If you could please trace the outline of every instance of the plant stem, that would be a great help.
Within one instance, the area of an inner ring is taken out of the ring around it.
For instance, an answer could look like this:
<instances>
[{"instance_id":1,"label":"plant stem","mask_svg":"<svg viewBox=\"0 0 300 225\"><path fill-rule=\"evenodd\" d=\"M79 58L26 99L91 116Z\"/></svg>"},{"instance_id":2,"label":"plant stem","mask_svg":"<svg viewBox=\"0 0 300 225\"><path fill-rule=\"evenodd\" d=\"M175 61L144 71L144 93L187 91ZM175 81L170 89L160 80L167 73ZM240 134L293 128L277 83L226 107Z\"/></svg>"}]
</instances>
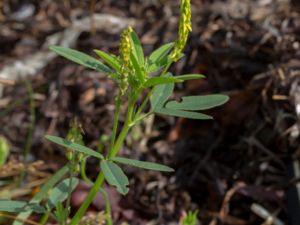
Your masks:
<instances>
[{"instance_id":1,"label":"plant stem","mask_svg":"<svg viewBox=\"0 0 300 225\"><path fill-rule=\"evenodd\" d=\"M40 220L39 223L40 225L44 225L47 221L49 217L50 213L49 211L47 212L46 212Z\"/></svg>"},{"instance_id":2,"label":"plant stem","mask_svg":"<svg viewBox=\"0 0 300 225\"><path fill-rule=\"evenodd\" d=\"M105 209L107 216L108 216L106 220L107 220L107 225L112 225L111 207L110 205L109 196L107 192L102 188L100 188L100 190L102 193L105 204ZM80 170L81 176L86 183L90 185L93 185L93 183L87 176L85 172L86 164L86 156L82 161Z\"/></svg>"},{"instance_id":3,"label":"plant stem","mask_svg":"<svg viewBox=\"0 0 300 225\"><path fill-rule=\"evenodd\" d=\"M110 147L112 148L114 145L117 132L118 125L120 112L121 104L121 98L120 93L119 93L116 98L116 109L114 118L114 122L112 134Z\"/></svg>"},{"instance_id":4,"label":"plant stem","mask_svg":"<svg viewBox=\"0 0 300 225\"><path fill-rule=\"evenodd\" d=\"M32 139L35 123L36 118L35 111L34 94L30 81L26 81L25 83L29 97L30 119L30 124L27 137L26 143L24 151L24 157L25 163L28 159L28 156L31 150L32 144Z\"/></svg>"},{"instance_id":5,"label":"plant stem","mask_svg":"<svg viewBox=\"0 0 300 225\"><path fill-rule=\"evenodd\" d=\"M111 207L108 193L102 188L99 190L103 193L102 194L105 204L105 209L107 216L106 223L107 221L106 225L113 225L112 220Z\"/></svg>"},{"instance_id":6,"label":"plant stem","mask_svg":"<svg viewBox=\"0 0 300 225\"><path fill-rule=\"evenodd\" d=\"M34 97L34 93L30 81L25 81L26 88L28 93L29 104L30 116L30 122L28 130L28 132L24 149L24 163L27 164L28 162L30 152L32 147L32 143L34 128L36 119L35 108ZM20 175L19 184L19 185L23 182L26 175L26 171L24 170L22 170Z\"/></svg>"},{"instance_id":7,"label":"plant stem","mask_svg":"<svg viewBox=\"0 0 300 225\"><path fill-rule=\"evenodd\" d=\"M93 185L93 183L88 177L86 174L86 161L87 157L84 157L81 162L80 165L80 174L82 178L87 184L92 185Z\"/></svg>"},{"instance_id":8,"label":"plant stem","mask_svg":"<svg viewBox=\"0 0 300 225\"><path fill-rule=\"evenodd\" d=\"M69 180L70 179L69 183L68 196L66 204L66 208L68 211L68 216L66 216L65 224L67 224L67 220L70 213L71 193L72 195L72 185L74 174L74 169L76 161L75 156L76 158L76 154L74 154L72 159L70 163L69 164L69 170L70 176Z\"/></svg>"},{"instance_id":9,"label":"plant stem","mask_svg":"<svg viewBox=\"0 0 300 225\"><path fill-rule=\"evenodd\" d=\"M119 150L124 141L129 130L132 126L131 121L132 123L132 116L134 108L135 100L133 100L129 102L129 104L126 119L123 127L121 132L118 137L115 144L111 150L109 152L108 158L111 158L115 156Z\"/></svg>"},{"instance_id":10,"label":"plant stem","mask_svg":"<svg viewBox=\"0 0 300 225\"><path fill-rule=\"evenodd\" d=\"M100 172L85 200L74 216L69 224L70 225L77 225L80 220L85 213L87 209L100 189L104 181L104 176L103 172ZM108 158L114 157L117 153L121 146L128 132L132 125L131 123L132 121L132 117L136 100L136 98L132 98L129 102L129 106L128 106L126 119L123 127L121 132L118 137L112 149L110 150Z\"/></svg>"},{"instance_id":11,"label":"plant stem","mask_svg":"<svg viewBox=\"0 0 300 225\"><path fill-rule=\"evenodd\" d=\"M96 195L100 189L104 181L104 176L102 172L100 172L97 177L95 182L90 191L85 199L83 203L74 216L70 222L69 225L77 225L83 216Z\"/></svg>"},{"instance_id":12,"label":"plant stem","mask_svg":"<svg viewBox=\"0 0 300 225\"><path fill-rule=\"evenodd\" d=\"M137 112L137 116L138 115L143 111L146 106L146 105L150 99L151 96L154 90L154 88L152 88L148 93L146 97L144 99L142 103Z\"/></svg>"}]
</instances>

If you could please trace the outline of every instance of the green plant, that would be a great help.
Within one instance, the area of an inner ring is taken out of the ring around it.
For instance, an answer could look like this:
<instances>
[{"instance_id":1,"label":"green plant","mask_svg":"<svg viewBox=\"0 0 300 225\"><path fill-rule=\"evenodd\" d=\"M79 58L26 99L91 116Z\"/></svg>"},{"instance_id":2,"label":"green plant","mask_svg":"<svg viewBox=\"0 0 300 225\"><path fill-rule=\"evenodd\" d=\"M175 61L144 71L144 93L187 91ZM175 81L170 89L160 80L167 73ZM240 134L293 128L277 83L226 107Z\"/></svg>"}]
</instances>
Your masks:
<instances>
[{"instance_id":1,"label":"green plant","mask_svg":"<svg viewBox=\"0 0 300 225\"><path fill-rule=\"evenodd\" d=\"M5 201L6 206L2 204L4 200L0 201L0 211L20 213L13 225L19 225L33 212L44 214L40 223L44 224L50 215L62 225L77 225L95 196L100 190L106 198L106 213L110 215L109 201L107 193L101 187L105 180L111 185L116 187L117 191L125 195L129 190L129 180L119 165L123 164L140 168L173 173L173 169L167 166L151 162L146 162L118 156L118 152L131 128L152 114L157 114L204 120L213 118L197 111L206 110L223 104L228 100L228 96L216 94L201 96L191 96L183 97L181 102L169 99L174 90L175 84L190 80L204 78L201 74L187 74L174 76L168 71L171 65L183 57L182 51L187 41L188 35L191 30L191 17L190 0L181 0L181 14L179 28L179 39L174 43L168 43L157 49L147 57L144 56L143 48L137 35L130 26L122 33L120 43L120 56L106 53L100 50L95 50L96 54L102 59L104 63L94 58L76 50L57 46L53 46L49 48L59 55L88 68L96 70L106 74L110 78L117 82L119 90L115 100L116 109L109 147L107 155L89 148L85 146L82 140L82 134L78 123L74 122L71 129L66 138L46 135L46 139L66 148L69 163L51 178L43 187L40 193L33 198L29 203L17 201ZM78 181L76 177L79 173L87 183L91 184L91 188L84 202L69 223L68 219L70 210L70 196ZM85 162L87 157L93 157L98 158L101 170L95 181L91 181L85 173ZM119 119L121 106L127 102L126 118L121 128ZM113 224L110 216L107 220L107 224ZM69 178L59 182L68 173ZM45 204L41 204L43 199L48 199ZM66 204L62 204L62 200L66 200Z\"/></svg>"},{"instance_id":2,"label":"green plant","mask_svg":"<svg viewBox=\"0 0 300 225\"><path fill-rule=\"evenodd\" d=\"M196 225L198 221L197 217L198 213L197 209L196 211L192 212L194 211L188 211L188 213L181 218L179 225Z\"/></svg>"},{"instance_id":3,"label":"green plant","mask_svg":"<svg viewBox=\"0 0 300 225\"><path fill-rule=\"evenodd\" d=\"M9 151L10 147L8 143L8 142L5 137L1 136L0 137L0 168L4 165L6 161L9 154Z\"/></svg>"}]
</instances>

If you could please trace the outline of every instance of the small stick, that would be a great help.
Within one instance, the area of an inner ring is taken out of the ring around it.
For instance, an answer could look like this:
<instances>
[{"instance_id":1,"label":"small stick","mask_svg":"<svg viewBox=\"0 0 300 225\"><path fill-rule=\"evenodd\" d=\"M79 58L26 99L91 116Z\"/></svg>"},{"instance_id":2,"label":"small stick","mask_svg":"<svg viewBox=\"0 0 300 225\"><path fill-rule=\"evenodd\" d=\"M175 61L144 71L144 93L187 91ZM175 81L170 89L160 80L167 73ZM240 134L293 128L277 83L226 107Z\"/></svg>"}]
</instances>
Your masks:
<instances>
[{"instance_id":1,"label":"small stick","mask_svg":"<svg viewBox=\"0 0 300 225\"><path fill-rule=\"evenodd\" d=\"M96 0L91 0L90 9L90 19L91 33L94 35L96 32L95 22L95 18L94 16L95 12Z\"/></svg>"},{"instance_id":2,"label":"small stick","mask_svg":"<svg viewBox=\"0 0 300 225\"><path fill-rule=\"evenodd\" d=\"M284 225L284 223L274 215L272 214L263 207L262 206L255 203L254 202L251 206L251 210L260 217L266 220L271 222L271 224L278 225Z\"/></svg>"},{"instance_id":3,"label":"small stick","mask_svg":"<svg viewBox=\"0 0 300 225\"><path fill-rule=\"evenodd\" d=\"M10 86L15 85L16 81L14 80L7 79L3 78L0 78L0 84L5 85L6 85Z\"/></svg>"},{"instance_id":4,"label":"small stick","mask_svg":"<svg viewBox=\"0 0 300 225\"><path fill-rule=\"evenodd\" d=\"M21 222L23 222L34 225L40 225L40 224L35 222L31 220L25 220L18 218L15 216L2 213L0 213L0 217L2 217L12 219L17 220Z\"/></svg>"}]
</instances>

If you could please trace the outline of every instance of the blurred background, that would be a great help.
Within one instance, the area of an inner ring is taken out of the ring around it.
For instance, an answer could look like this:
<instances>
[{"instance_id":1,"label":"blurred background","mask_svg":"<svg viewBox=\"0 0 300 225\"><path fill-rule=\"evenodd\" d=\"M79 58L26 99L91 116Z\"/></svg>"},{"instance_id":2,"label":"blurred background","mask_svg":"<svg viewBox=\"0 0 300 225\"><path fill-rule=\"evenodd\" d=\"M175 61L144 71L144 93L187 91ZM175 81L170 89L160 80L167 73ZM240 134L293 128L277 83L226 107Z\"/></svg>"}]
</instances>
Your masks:
<instances>
[{"instance_id":1,"label":"blurred background","mask_svg":"<svg viewBox=\"0 0 300 225\"><path fill-rule=\"evenodd\" d=\"M299 162L300 108L300 5L298 0L191 0L193 29L184 52L186 56L170 69L175 74L197 73L205 74L207 78L178 85L174 97L212 93L221 93L230 95L229 103L208 112L216 119L212 121L198 121L157 116L150 118L134 129L120 153L138 159L164 163L175 168L176 172L171 174L125 168L130 178L130 192L125 197L120 195L112 188L107 187L110 196L115 224L126 222L132 225L145 224L180 224L180 220L187 212L197 210L199 223L205 225L287 224L300 225L299 192L297 186L300 176ZM104 146L112 128L116 85L102 74L84 68L55 55L47 47L54 44L73 48L95 56L92 49L100 49L117 55L120 32L130 24L139 35L146 55L164 43L176 40L180 1L170 0L28 0L0 0L0 125L1 143L9 143L9 152L6 157L3 149L0 173L0 198L29 199L37 192L46 179L66 162L63 150L43 139L45 133L65 137L71 121L76 116L82 125L86 145L95 149ZM80 206L88 191L88 187L81 183L73 194L72 207L74 211ZM97 213L103 210L103 201L99 195L94 201L88 212ZM97 162L90 159L87 166L89 177L94 178L99 170ZM20 175L25 169L27 176L20 181ZM1 224L10 224L9 220L3 220Z\"/></svg>"}]
</instances>

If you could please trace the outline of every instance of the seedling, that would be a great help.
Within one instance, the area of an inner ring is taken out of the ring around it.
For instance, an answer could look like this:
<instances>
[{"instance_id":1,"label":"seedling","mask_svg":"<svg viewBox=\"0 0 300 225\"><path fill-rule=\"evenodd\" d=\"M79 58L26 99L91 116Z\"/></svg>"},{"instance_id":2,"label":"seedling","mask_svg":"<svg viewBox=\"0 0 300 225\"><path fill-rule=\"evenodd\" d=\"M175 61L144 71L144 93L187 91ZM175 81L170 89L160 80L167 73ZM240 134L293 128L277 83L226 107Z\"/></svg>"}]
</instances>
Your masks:
<instances>
[{"instance_id":1,"label":"seedling","mask_svg":"<svg viewBox=\"0 0 300 225\"><path fill-rule=\"evenodd\" d=\"M84 145L80 128L75 122L66 138L46 135L46 139L59 145L65 147L69 163L59 171L43 186L41 191L28 203L24 202L4 200L0 201L0 211L20 213L13 225L20 225L32 212L45 214L41 223L46 223L48 216L52 216L62 225L77 225L100 189L107 198L107 193L101 188L104 181L115 187L117 191L124 195L129 192L129 180L121 168L123 164L143 169L154 170L165 172L173 172L173 168L152 162L141 161L122 157L118 153L130 129L152 114L157 114L201 120L212 119L211 116L198 112L221 105L228 101L228 96L217 94L201 96L185 96L180 102L170 99L176 84L184 81L205 78L200 74L192 74L174 75L168 71L171 65L184 56L182 52L186 44L191 27L191 15L190 0L181 0L181 14L178 34L179 38L173 43L164 44L148 56L144 56L143 48L137 34L129 27L121 33L119 56L111 54L98 50L94 50L102 61L85 54L76 50L53 45L49 48L59 55L88 68L104 73L118 84L118 93L115 99L115 114L109 149L107 154L91 149ZM70 207L70 196L78 182L77 176L79 171L82 179L91 184L91 188L83 203L72 219L68 222ZM98 158L101 169L95 181L91 181L85 173L85 161L87 157ZM119 118L121 106L126 103L127 107L126 118L121 128ZM106 212L110 213L109 201L107 200ZM112 219L108 216L107 223L112 225ZM68 173L69 178L59 182ZM66 204L61 203L66 199Z\"/></svg>"}]
</instances>

